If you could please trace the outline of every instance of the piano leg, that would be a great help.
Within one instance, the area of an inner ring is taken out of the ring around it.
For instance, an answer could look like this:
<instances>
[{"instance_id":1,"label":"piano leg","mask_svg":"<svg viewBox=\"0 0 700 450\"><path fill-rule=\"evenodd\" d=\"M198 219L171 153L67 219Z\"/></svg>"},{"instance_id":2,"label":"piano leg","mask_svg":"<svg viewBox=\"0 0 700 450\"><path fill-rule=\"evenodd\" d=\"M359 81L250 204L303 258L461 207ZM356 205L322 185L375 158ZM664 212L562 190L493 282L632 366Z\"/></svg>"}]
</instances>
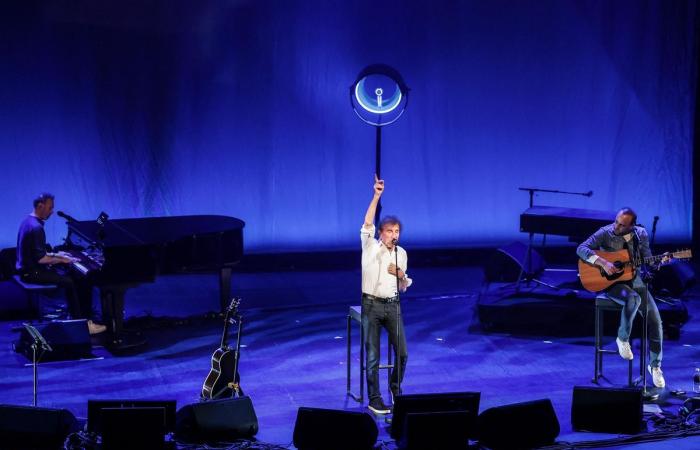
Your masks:
<instances>
[{"instance_id":1,"label":"piano leg","mask_svg":"<svg viewBox=\"0 0 700 450\"><path fill-rule=\"evenodd\" d=\"M146 344L146 340L138 333L126 333L123 327L124 317L124 299L126 290L135 285L114 285L100 287L100 294L103 316L103 320L108 327L109 337L106 346L109 350L115 352L133 350Z\"/></svg>"},{"instance_id":2,"label":"piano leg","mask_svg":"<svg viewBox=\"0 0 700 450\"><path fill-rule=\"evenodd\" d=\"M219 273L220 295L220 311L223 313L226 309L229 303L231 296L231 281L232 267L222 267Z\"/></svg>"},{"instance_id":3,"label":"piano leg","mask_svg":"<svg viewBox=\"0 0 700 450\"><path fill-rule=\"evenodd\" d=\"M113 336L120 334L123 328L124 310L124 299L126 288L117 286L102 287L100 290L101 303L103 315L103 319L109 330Z\"/></svg>"}]
</instances>

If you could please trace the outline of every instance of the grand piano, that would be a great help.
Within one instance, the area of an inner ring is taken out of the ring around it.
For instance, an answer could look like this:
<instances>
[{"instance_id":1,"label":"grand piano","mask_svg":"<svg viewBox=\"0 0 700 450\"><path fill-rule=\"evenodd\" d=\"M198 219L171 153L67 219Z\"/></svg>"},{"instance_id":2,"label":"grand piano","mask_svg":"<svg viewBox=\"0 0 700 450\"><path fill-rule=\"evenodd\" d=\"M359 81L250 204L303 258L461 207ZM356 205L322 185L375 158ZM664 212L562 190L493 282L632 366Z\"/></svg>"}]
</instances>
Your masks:
<instances>
[{"instance_id":1,"label":"grand piano","mask_svg":"<svg viewBox=\"0 0 700 450\"><path fill-rule=\"evenodd\" d=\"M139 284L153 282L158 275L203 272L218 272L220 287L220 304L223 311L230 298L230 286L232 267L241 260L243 252L243 229L245 224L242 220L228 216L210 215L181 216L107 220L105 216L99 221L78 221L71 218L67 221L68 233L62 249L78 260L71 267L100 289L103 317L110 331L111 347L130 347L139 344L126 342L123 330L123 319L124 297L126 290Z\"/></svg>"}]
</instances>

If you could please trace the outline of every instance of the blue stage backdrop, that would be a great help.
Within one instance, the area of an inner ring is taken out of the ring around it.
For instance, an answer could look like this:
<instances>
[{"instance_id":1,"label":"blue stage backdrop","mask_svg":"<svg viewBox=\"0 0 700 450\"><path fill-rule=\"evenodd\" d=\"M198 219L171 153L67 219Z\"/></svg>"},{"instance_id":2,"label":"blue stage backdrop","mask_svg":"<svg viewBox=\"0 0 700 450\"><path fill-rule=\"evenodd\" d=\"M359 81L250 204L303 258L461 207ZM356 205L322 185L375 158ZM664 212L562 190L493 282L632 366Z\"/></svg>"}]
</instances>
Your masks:
<instances>
[{"instance_id":1,"label":"blue stage backdrop","mask_svg":"<svg viewBox=\"0 0 700 450\"><path fill-rule=\"evenodd\" d=\"M204 1L18 1L3 7L0 36L0 163L2 172L0 246L14 246L18 226L36 193L47 190L57 195L57 207L81 219L93 219L104 209L112 218L197 214L231 215L247 221L245 236L248 251L261 252L347 248L359 245L359 229L372 192L375 130L359 121L350 108L349 87L363 66L383 62L399 70L412 90L406 114L384 130L382 176L386 179L385 210L404 219L406 245L417 247L491 245L519 238L518 216L528 205L527 194L516 189L525 186L574 191L594 191L593 197L540 195L535 203L605 210L627 205L638 208L641 222L650 225L653 215L660 216L658 241L690 241L692 228L692 148L696 78L696 3L691 1L570 1L562 0L500 1L258 0ZM66 228L56 216L46 224L50 240L56 243Z\"/></svg>"}]
</instances>

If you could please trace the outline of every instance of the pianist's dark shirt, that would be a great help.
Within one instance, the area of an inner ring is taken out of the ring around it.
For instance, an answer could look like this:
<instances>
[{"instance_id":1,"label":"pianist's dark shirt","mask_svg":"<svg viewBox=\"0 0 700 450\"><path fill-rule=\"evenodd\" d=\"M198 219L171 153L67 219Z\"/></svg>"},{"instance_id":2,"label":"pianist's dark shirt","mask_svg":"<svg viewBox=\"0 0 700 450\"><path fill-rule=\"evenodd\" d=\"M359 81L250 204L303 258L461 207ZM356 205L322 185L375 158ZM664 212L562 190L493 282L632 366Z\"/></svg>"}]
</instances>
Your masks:
<instances>
[{"instance_id":1,"label":"pianist's dark shirt","mask_svg":"<svg viewBox=\"0 0 700 450\"><path fill-rule=\"evenodd\" d=\"M19 229L17 241L17 254L16 269L20 272L24 272L42 268L38 261L46 254L46 237L44 229L44 221L32 215L28 215L21 224Z\"/></svg>"}]
</instances>

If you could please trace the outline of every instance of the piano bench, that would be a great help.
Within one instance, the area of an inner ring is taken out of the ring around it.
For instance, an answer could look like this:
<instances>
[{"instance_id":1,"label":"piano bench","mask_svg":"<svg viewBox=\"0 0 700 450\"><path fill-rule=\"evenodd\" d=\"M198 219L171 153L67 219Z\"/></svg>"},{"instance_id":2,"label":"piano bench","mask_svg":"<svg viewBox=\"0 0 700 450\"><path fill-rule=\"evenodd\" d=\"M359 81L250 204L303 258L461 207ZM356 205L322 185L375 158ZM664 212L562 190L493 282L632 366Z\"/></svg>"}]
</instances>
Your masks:
<instances>
[{"instance_id":1,"label":"piano bench","mask_svg":"<svg viewBox=\"0 0 700 450\"><path fill-rule=\"evenodd\" d=\"M603 374L603 354L613 354L619 356L617 349L613 350L604 349L602 341L604 333L604 312L615 312L618 319L621 312L624 307L603 293L596 296L595 303L595 358L593 383L598 384L599 378L605 378ZM628 361L628 378L627 383L628 387L632 387L636 384L633 380L633 360ZM642 338L640 357L646 350L646 344ZM640 365L640 379L643 375L644 368ZM646 321L644 321L642 326L646 327Z\"/></svg>"},{"instance_id":2,"label":"piano bench","mask_svg":"<svg viewBox=\"0 0 700 450\"><path fill-rule=\"evenodd\" d=\"M13 275L12 278L17 285L22 288L27 295L27 299L29 308L34 313L37 318L43 318L40 297L48 295L55 292L60 288L56 285L52 284L36 284L23 281L19 275ZM57 317L49 316L45 318L58 318L60 312Z\"/></svg>"}]
</instances>

